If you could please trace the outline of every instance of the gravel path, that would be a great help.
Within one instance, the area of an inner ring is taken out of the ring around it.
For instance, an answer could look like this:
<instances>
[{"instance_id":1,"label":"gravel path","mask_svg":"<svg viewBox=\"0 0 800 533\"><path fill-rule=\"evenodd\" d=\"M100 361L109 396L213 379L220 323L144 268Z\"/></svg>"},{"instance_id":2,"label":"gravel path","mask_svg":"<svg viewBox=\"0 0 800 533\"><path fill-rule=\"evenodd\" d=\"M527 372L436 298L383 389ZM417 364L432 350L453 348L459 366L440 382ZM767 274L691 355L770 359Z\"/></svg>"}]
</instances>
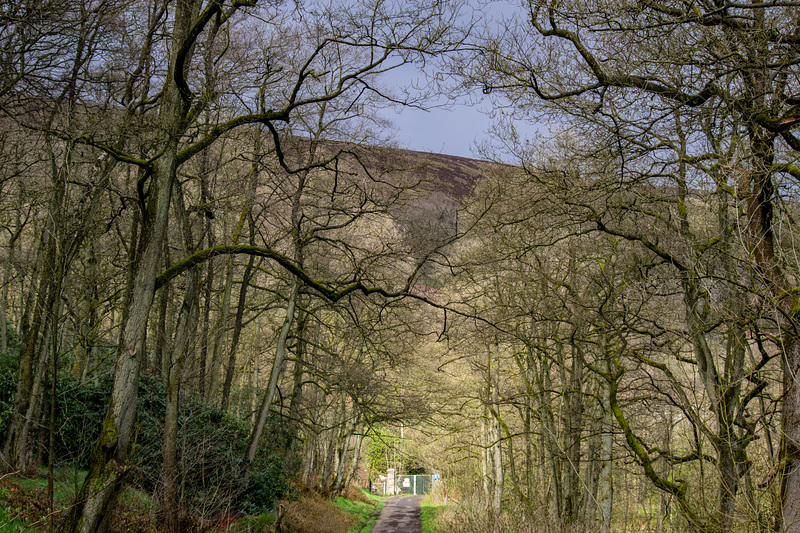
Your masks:
<instances>
[{"instance_id":1,"label":"gravel path","mask_svg":"<svg viewBox=\"0 0 800 533\"><path fill-rule=\"evenodd\" d=\"M423 496L404 496L386 498L386 502L379 515L374 525L371 529L372 533L421 533L422 527L420 516L420 502Z\"/></svg>"}]
</instances>

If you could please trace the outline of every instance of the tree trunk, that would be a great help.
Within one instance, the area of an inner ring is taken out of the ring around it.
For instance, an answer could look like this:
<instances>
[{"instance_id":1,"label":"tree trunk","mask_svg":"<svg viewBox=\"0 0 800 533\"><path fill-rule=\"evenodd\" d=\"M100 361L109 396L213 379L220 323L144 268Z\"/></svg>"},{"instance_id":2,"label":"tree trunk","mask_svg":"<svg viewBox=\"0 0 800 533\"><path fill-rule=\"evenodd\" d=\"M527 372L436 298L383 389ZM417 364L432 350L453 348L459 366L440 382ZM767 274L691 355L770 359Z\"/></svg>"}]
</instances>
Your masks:
<instances>
[{"instance_id":1,"label":"tree trunk","mask_svg":"<svg viewBox=\"0 0 800 533\"><path fill-rule=\"evenodd\" d=\"M499 417L500 413L499 380L499 361L496 360L491 363L494 368L489 371L494 373L493 379L490 380L491 394L491 406L498 415L490 419L490 434L492 441L493 489L492 500L492 508L494 516L499 520L502 510L502 499L504 487L504 467L503 469L501 438Z\"/></svg>"},{"instance_id":2,"label":"tree trunk","mask_svg":"<svg viewBox=\"0 0 800 533\"><path fill-rule=\"evenodd\" d=\"M481 465L482 494L488 508L489 508L492 495L491 476L492 471L490 465L492 459L490 453L490 440L488 427L489 419L488 407L484 404L483 415L481 419Z\"/></svg>"},{"instance_id":3,"label":"tree trunk","mask_svg":"<svg viewBox=\"0 0 800 533\"><path fill-rule=\"evenodd\" d=\"M228 329L230 317L230 303L233 281L234 256L229 256L227 260L227 264L222 297L219 314L217 321L213 329L213 337L211 359L207 368L207 400L212 403L215 403L220 372L221 372L223 342Z\"/></svg>"},{"instance_id":4,"label":"tree trunk","mask_svg":"<svg viewBox=\"0 0 800 533\"><path fill-rule=\"evenodd\" d=\"M186 282L187 286L183 304L178 317L174 347L170 354L172 362L167 378L163 457L164 495L164 526L166 531L179 532L181 512L178 499L178 466L179 460L177 447L181 386L185 361L191 345L192 333L196 324L196 307L198 290L196 268L187 270Z\"/></svg>"},{"instance_id":5,"label":"tree trunk","mask_svg":"<svg viewBox=\"0 0 800 533\"><path fill-rule=\"evenodd\" d=\"M568 524L576 521L579 514L581 491L580 470L581 464L583 417L583 355L579 347L573 346L572 351L572 365L566 400L565 436L564 436L566 459L563 464L564 470L564 519Z\"/></svg>"},{"instance_id":6,"label":"tree trunk","mask_svg":"<svg viewBox=\"0 0 800 533\"><path fill-rule=\"evenodd\" d=\"M39 424L43 414L41 409L44 398L44 389L47 377L51 352L49 348L53 338L54 321L49 321L48 326L41 338L37 348L39 352L35 360L31 387L28 392L30 396L25 404L26 408L22 416L22 421L16 428L12 448L13 453L10 457L19 470L29 473L36 464L35 460L37 447L33 444L35 432L40 429Z\"/></svg>"},{"instance_id":7,"label":"tree trunk","mask_svg":"<svg viewBox=\"0 0 800 533\"><path fill-rule=\"evenodd\" d=\"M665 533L670 522L671 509L670 502L670 496L662 491L659 496L659 511L656 523L656 533ZM672 408L668 405L663 436L661 446L666 453L671 453L671 441L673 426L674 422ZM663 477L669 477L669 464L666 462L660 475Z\"/></svg>"},{"instance_id":8,"label":"tree trunk","mask_svg":"<svg viewBox=\"0 0 800 533\"><path fill-rule=\"evenodd\" d=\"M525 471L526 497L529 507L529 511L533 511L529 506L535 497L535 489L539 486L540 480L538 473L538 469L535 465L535 460L534 456L535 452L534 442L531 422L532 420L532 397L529 392L525 397L523 423L524 421L525 455Z\"/></svg>"},{"instance_id":9,"label":"tree trunk","mask_svg":"<svg viewBox=\"0 0 800 533\"><path fill-rule=\"evenodd\" d=\"M30 290L36 292L33 298L33 316L28 325L21 349L16 392L12 413L12 419L6 434L6 440L3 447L5 460L13 470L28 470L33 459L30 426L37 419L39 400L36 395L41 393L41 381L45 372L37 370L47 365L38 361L42 354L49 355L49 351L40 342L40 332L50 332L53 319L52 314L59 296L57 292L58 282L56 273L61 271L57 255L60 248L57 241L63 230L62 220L66 181L64 171L54 170L53 181L54 188L49 202L47 222L40 243L41 271L50 274L43 277L39 285L32 285Z\"/></svg>"},{"instance_id":10,"label":"tree trunk","mask_svg":"<svg viewBox=\"0 0 800 533\"><path fill-rule=\"evenodd\" d=\"M11 283L15 252L15 245L23 230L25 225L22 220L21 213L19 206L16 212L16 226L14 231L9 238L8 245L8 258L5 265L2 283L2 294L0 297L0 352L5 352L8 348L8 331L7 326L8 318L7 313L9 293L9 287Z\"/></svg>"},{"instance_id":11,"label":"tree trunk","mask_svg":"<svg viewBox=\"0 0 800 533\"><path fill-rule=\"evenodd\" d=\"M83 384L90 361L90 357L95 344L97 321L97 309L98 295L96 267L96 260L93 243L89 243L85 259L88 282L85 292L83 307L78 326L78 337L75 349L75 357L71 372L72 377L79 379L81 384Z\"/></svg>"},{"instance_id":12,"label":"tree trunk","mask_svg":"<svg viewBox=\"0 0 800 533\"><path fill-rule=\"evenodd\" d=\"M561 456L558 444L555 417L552 410L549 391L553 390L550 375L550 363L543 358L539 366L539 370L536 376L538 412L538 417L543 429L543 436L546 465L548 465L550 482L552 489L552 497L550 501L550 520L555 523L559 523L561 519L561 512L563 501L563 491L561 479ZM532 352L528 357L533 358Z\"/></svg>"},{"instance_id":13,"label":"tree trunk","mask_svg":"<svg viewBox=\"0 0 800 533\"><path fill-rule=\"evenodd\" d=\"M229 404L231 387L234 374L237 350L242 327L246 297L253 270L255 256L250 256L247 267L244 272L239 294L229 354L226 366L226 372L221 401L221 409L227 411ZM260 156L263 152L261 137L261 130L257 128L253 145L253 153L256 154L254 162L251 166L245 202L242 208L236 230L233 239L233 244L238 244L245 221L249 221L249 241L251 245L255 245L255 231L252 210L256 195L260 173Z\"/></svg>"},{"instance_id":14,"label":"tree trunk","mask_svg":"<svg viewBox=\"0 0 800 533\"><path fill-rule=\"evenodd\" d=\"M331 476L335 474L340 456L338 443L344 440L342 435L345 430L347 405L343 394L339 405L339 409L332 424L332 430L329 431L330 435L325 441L325 449L323 466L318 488L320 492L327 495L333 488L331 481Z\"/></svg>"},{"instance_id":15,"label":"tree trunk","mask_svg":"<svg viewBox=\"0 0 800 533\"><path fill-rule=\"evenodd\" d=\"M25 349L25 339L27 338L35 310L35 304L41 277L45 256L44 252L45 242L47 237L43 231L40 236L36 257L35 265L30 276L30 281L27 292L24 289L24 276L20 285L20 291L23 296L23 308L20 314L18 327L17 329L20 342L20 354L24 353ZM4 449L4 454L8 451ZM33 232L36 233L35 227Z\"/></svg>"},{"instance_id":16,"label":"tree trunk","mask_svg":"<svg viewBox=\"0 0 800 533\"><path fill-rule=\"evenodd\" d=\"M211 328L210 319L213 296L214 272L214 261L211 257L207 262L206 267L206 275L204 297L203 322L201 340L201 347L198 359L199 364L198 375L198 390L200 395L203 399L208 400L208 389L206 385L208 370L208 355L209 339L211 339ZM208 248L213 247L214 243L210 220L206 219L206 235ZM203 185L203 201L206 201L205 185Z\"/></svg>"},{"instance_id":17,"label":"tree trunk","mask_svg":"<svg viewBox=\"0 0 800 533\"><path fill-rule=\"evenodd\" d=\"M221 409L227 412L229 405L231 388L236 367L236 357L241 331L243 327L243 319L246 302L246 297L253 271L255 256L251 255L244 272L240 288L231 342L229 358L228 358L226 374L222 392Z\"/></svg>"},{"instance_id":18,"label":"tree trunk","mask_svg":"<svg viewBox=\"0 0 800 533\"><path fill-rule=\"evenodd\" d=\"M165 365L166 393L166 408L164 429L163 462L164 492L164 526L166 531L179 533L181 512L178 497L178 466L179 460L177 447L181 389L186 359L191 350L193 333L196 329L197 317L197 306L199 290L198 281L198 268L194 267L186 271L184 300L175 327L175 338L169 355L170 365ZM186 214L181 190L176 183L173 193L176 217L182 229L185 255L189 256L194 250L193 238Z\"/></svg>"},{"instance_id":19,"label":"tree trunk","mask_svg":"<svg viewBox=\"0 0 800 533\"><path fill-rule=\"evenodd\" d=\"M127 460L130 442L134 427L139 380L140 359L144 356L144 340L149 310L154 297L155 281L161 262L162 241L166 227L167 215L175 172L176 142L171 141L161 161L155 178L157 195L153 203L153 219L145 221L142 249L135 267L133 283L128 289L127 302L122 324L110 403L106 413L100 438L93 450L89 471L79 494L77 504L71 510L64 527L64 531L87 533L105 530L105 519L109 516L117 495L121 491L128 467Z\"/></svg>"},{"instance_id":20,"label":"tree trunk","mask_svg":"<svg viewBox=\"0 0 800 533\"><path fill-rule=\"evenodd\" d=\"M603 412L602 429L601 468L597 495L597 499L600 512L600 533L610 533L612 516L613 502L613 444L614 416L611 409L610 396L611 391L609 383L605 380L601 383L602 391L602 402ZM610 376L612 371L611 362L607 359L608 355L604 353L606 370ZM605 345L602 349L605 353Z\"/></svg>"},{"instance_id":21,"label":"tree trunk","mask_svg":"<svg viewBox=\"0 0 800 533\"><path fill-rule=\"evenodd\" d=\"M212 401L215 395L219 377L223 369L222 352L223 341L229 329L232 290L233 286L234 256L230 256L227 261L226 272L220 309L220 315L214 330L211 362L208 369L209 376L208 387L208 399ZM251 170L247 198L241 210L237 224L232 237L232 244L239 244L242 228L250 213L255 196L258 178L258 166L254 164ZM235 357L236 348L232 346L229 352L228 365L229 373L236 369L231 367L230 360ZM243 283L240 290L240 303L246 294L247 284ZM228 398L223 396L223 409L227 409ZM226 383L229 395L230 383L226 372ZM244 310L242 305L237 311L237 315ZM249 265L253 264L254 259L251 255ZM232 372L229 377L232 381Z\"/></svg>"},{"instance_id":22,"label":"tree trunk","mask_svg":"<svg viewBox=\"0 0 800 533\"><path fill-rule=\"evenodd\" d=\"M492 524L501 517L502 505L502 497L504 485L500 424L499 379L499 362L493 357L492 348L488 346L486 355L485 376L486 380L484 402L484 414L482 422L482 430L484 457L484 495L487 502L488 520Z\"/></svg>"},{"instance_id":23,"label":"tree trunk","mask_svg":"<svg viewBox=\"0 0 800 533\"><path fill-rule=\"evenodd\" d=\"M128 469L128 456L136 415L140 362L144 354L144 342L149 310L154 298L156 277L162 264L162 253L173 186L177 172L178 161L177 157L178 143L187 108L172 75L168 81L160 110L162 130L169 134L163 153L153 169L150 196L142 222L142 233L139 242L140 252L133 268L132 281L126 292L126 300L120 332L113 386L100 437L93 450L89 469L76 500L64 523L62 531L73 533L92 533L105 530L117 497L123 487ZM174 72L177 56L192 27L200 4L199 0L186 0L176 4L170 64L170 73Z\"/></svg>"},{"instance_id":24,"label":"tree trunk","mask_svg":"<svg viewBox=\"0 0 800 533\"><path fill-rule=\"evenodd\" d=\"M317 444L318 436L317 432L312 430L306 438L304 458L303 465L304 465L303 470L302 482L304 487L311 488L314 486L314 482L313 477L316 471L317 453Z\"/></svg>"},{"instance_id":25,"label":"tree trunk","mask_svg":"<svg viewBox=\"0 0 800 533\"><path fill-rule=\"evenodd\" d=\"M800 383L796 376L800 375L800 341L794 337L790 337L787 333L784 340L785 347L783 389L782 445L783 471L781 486L783 505L782 513L783 527L782 533L800 533Z\"/></svg>"},{"instance_id":26,"label":"tree trunk","mask_svg":"<svg viewBox=\"0 0 800 533\"><path fill-rule=\"evenodd\" d=\"M287 447L287 452L285 460L285 465L287 470L294 460L299 440L298 431L298 420L300 413L300 407L303 400L303 379L305 371L305 353L307 344L305 336L307 334L306 327L308 320L308 314L301 311L296 330L297 344L295 358L293 368L293 381L288 418L289 430L289 443Z\"/></svg>"},{"instance_id":27,"label":"tree trunk","mask_svg":"<svg viewBox=\"0 0 800 533\"><path fill-rule=\"evenodd\" d=\"M591 411L587 417L589 425L587 440L587 451L585 455L586 466L583 476L584 481L583 486L582 504L580 509L579 522L584 527L594 527L598 522L599 513L598 500L598 490L601 466L601 453L603 429L603 407L601 401L599 413L594 409L595 401L587 406ZM592 398L601 398L601 385L587 395ZM597 382L592 382L593 389Z\"/></svg>"},{"instance_id":28,"label":"tree trunk","mask_svg":"<svg viewBox=\"0 0 800 533\"><path fill-rule=\"evenodd\" d=\"M255 457L260 439L264 430L268 416L276 391L287 349L287 341L293 324L299 289L299 283L297 279L293 278L283 325L279 334L276 347L276 353L267 389L259 411L257 421L252 430L246 455L247 461L251 465Z\"/></svg>"},{"instance_id":29,"label":"tree trunk","mask_svg":"<svg viewBox=\"0 0 800 533\"><path fill-rule=\"evenodd\" d=\"M341 452L339 454L335 477L335 486L333 489L333 494L338 495L345 487L345 475L347 463L347 458L350 442L354 429L352 424L346 432L344 437L342 440Z\"/></svg>"},{"instance_id":30,"label":"tree trunk","mask_svg":"<svg viewBox=\"0 0 800 533\"><path fill-rule=\"evenodd\" d=\"M357 470L364 436L363 431L357 436L352 459L350 465L342 483L342 487L345 489L349 486Z\"/></svg>"},{"instance_id":31,"label":"tree trunk","mask_svg":"<svg viewBox=\"0 0 800 533\"><path fill-rule=\"evenodd\" d=\"M260 366L257 355L258 354L253 353L251 361L250 388L249 406L249 417L251 425L255 425L257 418L259 370ZM258 335L258 322L256 322L255 329L255 334Z\"/></svg>"},{"instance_id":32,"label":"tree trunk","mask_svg":"<svg viewBox=\"0 0 800 533\"><path fill-rule=\"evenodd\" d=\"M163 381L168 381L168 371L167 367L170 363L168 355L166 360L163 354L171 352L168 339L172 336L168 328L168 322L169 307L171 296L171 287L168 285L161 289L159 297L155 345L151 375ZM168 239L164 239L164 262L166 268L170 265L169 254L169 246Z\"/></svg>"}]
</instances>

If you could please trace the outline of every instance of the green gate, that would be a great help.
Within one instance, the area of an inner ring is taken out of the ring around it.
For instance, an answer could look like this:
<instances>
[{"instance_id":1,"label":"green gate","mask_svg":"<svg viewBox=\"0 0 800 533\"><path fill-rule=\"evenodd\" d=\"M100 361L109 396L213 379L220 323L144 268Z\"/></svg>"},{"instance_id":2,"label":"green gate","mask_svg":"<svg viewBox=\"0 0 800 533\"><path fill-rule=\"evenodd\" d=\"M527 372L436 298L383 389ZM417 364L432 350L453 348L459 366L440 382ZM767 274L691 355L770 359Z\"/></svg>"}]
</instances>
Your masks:
<instances>
[{"instance_id":1,"label":"green gate","mask_svg":"<svg viewBox=\"0 0 800 533\"><path fill-rule=\"evenodd\" d=\"M432 487L432 475L397 475L396 482L400 494L415 495L420 495L429 493Z\"/></svg>"}]
</instances>

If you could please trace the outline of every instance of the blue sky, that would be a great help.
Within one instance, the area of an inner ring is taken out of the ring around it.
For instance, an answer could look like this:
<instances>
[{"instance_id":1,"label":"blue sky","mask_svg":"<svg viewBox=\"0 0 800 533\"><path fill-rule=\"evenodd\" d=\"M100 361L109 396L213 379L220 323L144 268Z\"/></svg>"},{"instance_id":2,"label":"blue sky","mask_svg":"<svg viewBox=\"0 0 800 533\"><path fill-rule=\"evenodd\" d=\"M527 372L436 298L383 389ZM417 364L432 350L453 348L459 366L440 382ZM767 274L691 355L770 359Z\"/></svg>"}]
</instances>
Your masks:
<instances>
[{"instance_id":1,"label":"blue sky","mask_svg":"<svg viewBox=\"0 0 800 533\"><path fill-rule=\"evenodd\" d=\"M414 150L469 157L475 157L474 146L486 138L491 121L487 116L479 111L478 106L463 104L457 104L448 109L435 108L429 111L425 111L413 108L406 108L396 111L387 111L383 114L394 123L397 143L403 148Z\"/></svg>"},{"instance_id":2,"label":"blue sky","mask_svg":"<svg viewBox=\"0 0 800 533\"><path fill-rule=\"evenodd\" d=\"M476 145L488 139L492 120L486 113L492 104L492 98L486 97L479 92L469 97L462 97L447 108L433 108L426 111L411 107L384 110L381 114L393 123L396 134L395 140L401 148L467 157L479 157L475 151ZM521 7L514 1L504 1L469 0L468 4L472 10L472 17L482 18L482 24L488 26L504 24L506 20L513 20L519 16ZM425 84L423 73L409 65L387 72L384 80L396 87L408 87L416 83ZM535 129L532 125L514 122L521 134ZM434 63L429 63L427 68L435 68Z\"/></svg>"}]
</instances>

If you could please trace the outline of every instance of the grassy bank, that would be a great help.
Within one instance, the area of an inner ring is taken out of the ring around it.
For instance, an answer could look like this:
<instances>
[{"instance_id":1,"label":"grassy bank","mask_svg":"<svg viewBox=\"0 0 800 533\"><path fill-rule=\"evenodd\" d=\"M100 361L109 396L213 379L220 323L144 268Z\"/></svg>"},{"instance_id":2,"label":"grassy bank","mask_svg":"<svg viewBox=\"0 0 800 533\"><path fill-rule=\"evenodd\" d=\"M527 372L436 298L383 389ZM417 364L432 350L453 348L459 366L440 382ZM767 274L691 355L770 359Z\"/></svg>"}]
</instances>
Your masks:
<instances>
[{"instance_id":1,"label":"grassy bank","mask_svg":"<svg viewBox=\"0 0 800 533\"><path fill-rule=\"evenodd\" d=\"M341 496L332 501L313 492L304 492L296 500L284 503L281 521L281 526L285 532L296 533L368 533L383 503L383 498L379 498L361 489L350 488ZM270 531L268 528L256 531Z\"/></svg>"},{"instance_id":2,"label":"grassy bank","mask_svg":"<svg viewBox=\"0 0 800 533\"><path fill-rule=\"evenodd\" d=\"M441 517L448 507L443 504L437 504L432 502L426 497L420 504L421 509L422 533L439 533L445 529L442 526Z\"/></svg>"},{"instance_id":3,"label":"grassy bank","mask_svg":"<svg viewBox=\"0 0 800 533\"><path fill-rule=\"evenodd\" d=\"M383 506L385 498L377 496L363 489L349 489L344 496L337 498L334 502L335 506L353 516L357 517L359 521L359 525L355 528L348 530L352 533L356 532L361 533L369 533L375 521L380 510Z\"/></svg>"},{"instance_id":4,"label":"grassy bank","mask_svg":"<svg viewBox=\"0 0 800 533\"><path fill-rule=\"evenodd\" d=\"M342 496L332 501L312 491L304 491L295 500L282 502L280 509L280 528L285 533L368 533L383 503L383 499L375 496L362 489L349 488ZM271 515L262 515L240 518L225 531L229 533L257 533L274 531L278 517Z\"/></svg>"}]
</instances>

